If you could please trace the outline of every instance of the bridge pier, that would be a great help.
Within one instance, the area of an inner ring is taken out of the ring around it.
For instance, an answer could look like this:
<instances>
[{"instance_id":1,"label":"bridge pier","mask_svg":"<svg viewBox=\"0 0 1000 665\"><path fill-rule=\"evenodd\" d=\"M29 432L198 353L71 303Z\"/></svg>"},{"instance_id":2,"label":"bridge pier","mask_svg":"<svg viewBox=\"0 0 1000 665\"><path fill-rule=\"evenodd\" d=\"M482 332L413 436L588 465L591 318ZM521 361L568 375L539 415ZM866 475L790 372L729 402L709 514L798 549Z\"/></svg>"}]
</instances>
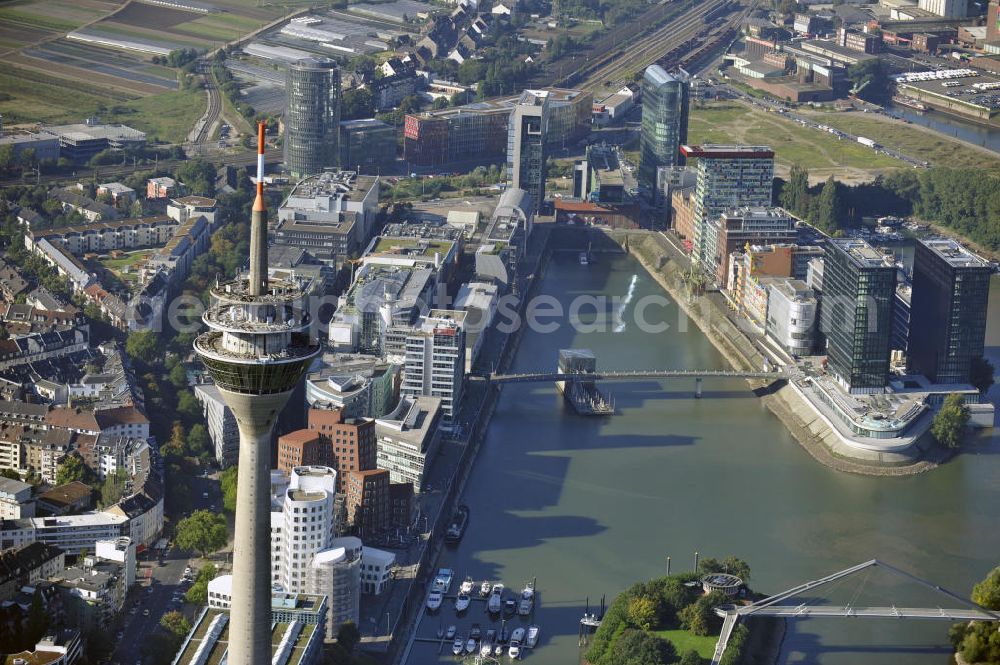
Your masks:
<instances>
[{"instance_id":1,"label":"bridge pier","mask_svg":"<svg viewBox=\"0 0 1000 665\"><path fill-rule=\"evenodd\" d=\"M703 378L698 376L695 380L695 398L702 398L703 388Z\"/></svg>"}]
</instances>

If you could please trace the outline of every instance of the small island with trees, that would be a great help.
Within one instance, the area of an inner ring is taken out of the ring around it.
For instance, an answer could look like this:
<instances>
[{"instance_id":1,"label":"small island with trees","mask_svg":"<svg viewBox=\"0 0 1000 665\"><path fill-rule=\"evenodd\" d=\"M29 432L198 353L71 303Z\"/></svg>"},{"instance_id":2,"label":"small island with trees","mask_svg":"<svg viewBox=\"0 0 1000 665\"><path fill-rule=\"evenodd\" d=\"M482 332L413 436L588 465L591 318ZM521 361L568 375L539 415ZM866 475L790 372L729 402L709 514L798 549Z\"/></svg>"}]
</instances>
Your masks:
<instances>
[{"instance_id":1,"label":"small island with trees","mask_svg":"<svg viewBox=\"0 0 1000 665\"><path fill-rule=\"evenodd\" d=\"M586 662L592 665L665 665L671 663L698 665L711 661L723 619L715 614L714 608L731 603L751 602L760 596L749 589L750 569L746 562L734 556L721 560L707 558L700 561L697 572L678 573L635 584L615 598L605 614L585 653ZM722 663L728 665L743 663L770 662L780 645L783 634L783 622L762 618L760 625L740 623L732 633ZM712 582L720 578L736 583L724 589Z\"/></svg>"}]
</instances>

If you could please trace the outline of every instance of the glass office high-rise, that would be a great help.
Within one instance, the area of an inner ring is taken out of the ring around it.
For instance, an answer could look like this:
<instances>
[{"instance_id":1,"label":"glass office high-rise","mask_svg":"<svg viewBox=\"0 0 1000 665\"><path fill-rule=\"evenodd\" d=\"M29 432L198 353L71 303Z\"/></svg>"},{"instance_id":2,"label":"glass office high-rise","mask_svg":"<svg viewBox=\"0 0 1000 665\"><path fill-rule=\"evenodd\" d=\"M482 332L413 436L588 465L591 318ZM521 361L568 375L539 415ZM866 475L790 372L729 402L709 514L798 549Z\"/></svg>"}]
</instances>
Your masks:
<instances>
[{"instance_id":1,"label":"glass office high-rise","mask_svg":"<svg viewBox=\"0 0 1000 665\"><path fill-rule=\"evenodd\" d=\"M340 73L335 60L319 57L309 57L289 65L286 82L287 103L285 120L286 128L284 148L284 163L292 174L299 177L314 174L339 165L339 146L341 91Z\"/></svg>"},{"instance_id":2,"label":"glass office high-rise","mask_svg":"<svg viewBox=\"0 0 1000 665\"><path fill-rule=\"evenodd\" d=\"M915 245L908 346L909 364L911 371L922 374L935 383L968 383L972 361L983 356L984 350L991 267L986 261L971 253L954 240L939 238L919 241Z\"/></svg>"},{"instance_id":3,"label":"glass office high-rise","mask_svg":"<svg viewBox=\"0 0 1000 665\"><path fill-rule=\"evenodd\" d=\"M687 142L689 95L690 82L686 73L670 74L658 65L651 65L646 69L642 81L642 114L640 144L639 181L654 198L657 187L657 168L679 166L684 164L684 156L680 154L679 147Z\"/></svg>"},{"instance_id":4,"label":"glass office high-rise","mask_svg":"<svg viewBox=\"0 0 1000 665\"><path fill-rule=\"evenodd\" d=\"M832 239L825 258L821 315L821 325L827 340L828 369L846 390L859 394L879 392L888 384L893 307L896 282L896 267L865 241L853 239Z\"/></svg>"},{"instance_id":5,"label":"glass office high-rise","mask_svg":"<svg viewBox=\"0 0 1000 665\"><path fill-rule=\"evenodd\" d=\"M507 157L508 183L512 189L522 189L531 195L534 210L538 210L544 202L546 173L546 137L548 121L548 91L542 91L525 90L509 116Z\"/></svg>"}]
</instances>

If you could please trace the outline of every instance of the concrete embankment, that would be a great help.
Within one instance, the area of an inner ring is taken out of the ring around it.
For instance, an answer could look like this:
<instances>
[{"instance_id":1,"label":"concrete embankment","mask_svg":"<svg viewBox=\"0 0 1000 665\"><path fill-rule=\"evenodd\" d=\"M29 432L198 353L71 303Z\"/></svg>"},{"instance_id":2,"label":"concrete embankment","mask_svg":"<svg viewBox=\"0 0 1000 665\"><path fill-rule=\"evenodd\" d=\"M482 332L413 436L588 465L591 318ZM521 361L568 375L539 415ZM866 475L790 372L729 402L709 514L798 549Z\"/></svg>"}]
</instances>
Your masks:
<instances>
[{"instance_id":1,"label":"concrete embankment","mask_svg":"<svg viewBox=\"0 0 1000 665\"><path fill-rule=\"evenodd\" d=\"M784 381L769 385L759 381L750 381L751 385L764 404L784 425L809 454L820 463L840 471L865 475L886 476L911 475L933 469L949 456L929 439L919 442L917 457L908 457L903 455L875 454L868 459L855 459L864 453L848 449L840 441L837 433L826 423L794 388ZM673 299L685 314L708 338L734 369L760 369L764 362L764 357L752 342L730 319L724 305L709 296L692 296L684 283L684 273L673 255L677 252L661 235L649 232L632 232L610 231L607 235L621 245L627 241L629 250Z\"/></svg>"}]
</instances>

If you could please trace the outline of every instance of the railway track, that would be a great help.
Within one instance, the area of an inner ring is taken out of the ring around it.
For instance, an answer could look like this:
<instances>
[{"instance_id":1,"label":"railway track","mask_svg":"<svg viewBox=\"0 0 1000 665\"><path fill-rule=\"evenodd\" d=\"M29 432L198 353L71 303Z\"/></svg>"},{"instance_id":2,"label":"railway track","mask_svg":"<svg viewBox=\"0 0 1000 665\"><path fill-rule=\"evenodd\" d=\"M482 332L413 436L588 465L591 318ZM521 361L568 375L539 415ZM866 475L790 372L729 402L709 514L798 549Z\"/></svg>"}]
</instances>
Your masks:
<instances>
[{"instance_id":1,"label":"railway track","mask_svg":"<svg viewBox=\"0 0 1000 665\"><path fill-rule=\"evenodd\" d=\"M597 68L589 71L577 72L574 76L587 76L581 82L574 84L585 89L592 89L606 81L617 81L627 74L634 72L662 59L673 49L683 48L700 32L708 29L703 19L705 15L720 8L730 0L709 0L695 5L655 31L626 51L610 54L597 63Z\"/></svg>"},{"instance_id":2,"label":"railway track","mask_svg":"<svg viewBox=\"0 0 1000 665\"><path fill-rule=\"evenodd\" d=\"M212 130L219 118L222 110L221 92L215 83L210 64L203 60L198 68L202 76L208 96L208 106L204 115L198 122L192 143L198 145L204 145L210 139Z\"/></svg>"}]
</instances>

